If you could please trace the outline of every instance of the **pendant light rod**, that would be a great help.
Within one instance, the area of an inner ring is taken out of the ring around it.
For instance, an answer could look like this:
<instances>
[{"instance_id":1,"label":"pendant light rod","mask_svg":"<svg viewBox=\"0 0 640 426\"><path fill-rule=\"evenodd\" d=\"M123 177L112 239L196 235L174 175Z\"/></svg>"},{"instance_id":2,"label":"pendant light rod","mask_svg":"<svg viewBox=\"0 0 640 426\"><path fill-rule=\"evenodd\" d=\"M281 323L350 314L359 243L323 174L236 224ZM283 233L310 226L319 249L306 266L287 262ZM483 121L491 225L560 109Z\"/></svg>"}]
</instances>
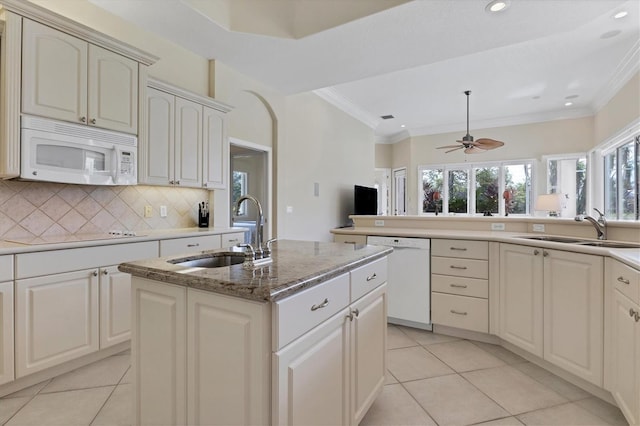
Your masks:
<instances>
[{"instance_id":1,"label":"pendant light rod","mask_svg":"<svg viewBox=\"0 0 640 426\"><path fill-rule=\"evenodd\" d=\"M469 96L471 92L472 91L468 90L464 92L467 97L467 130L466 134L463 138L463 141L473 142L473 137L470 135L469 130Z\"/></svg>"}]
</instances>

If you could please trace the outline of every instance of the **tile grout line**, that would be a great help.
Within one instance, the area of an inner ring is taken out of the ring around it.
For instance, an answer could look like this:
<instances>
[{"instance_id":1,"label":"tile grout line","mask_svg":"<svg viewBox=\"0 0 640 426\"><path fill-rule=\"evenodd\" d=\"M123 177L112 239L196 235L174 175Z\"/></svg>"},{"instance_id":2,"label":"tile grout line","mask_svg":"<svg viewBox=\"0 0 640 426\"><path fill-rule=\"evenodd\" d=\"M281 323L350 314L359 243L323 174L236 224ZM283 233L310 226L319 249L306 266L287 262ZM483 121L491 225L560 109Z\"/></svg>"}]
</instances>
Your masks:
<instances>
[{"instance_id":1,"label":"tile grout line","mask_svg":"<svg viewBox=\"0 0 640 426\"><path fill-rule=\"evenodd\" d=\"M112 396L115 391L115 390L117 387L117 385L115 385L109 395L105 400L89 423L88 424L87 426L91 426L96 419L100 413Z\"/></svg>"}]
</instances>

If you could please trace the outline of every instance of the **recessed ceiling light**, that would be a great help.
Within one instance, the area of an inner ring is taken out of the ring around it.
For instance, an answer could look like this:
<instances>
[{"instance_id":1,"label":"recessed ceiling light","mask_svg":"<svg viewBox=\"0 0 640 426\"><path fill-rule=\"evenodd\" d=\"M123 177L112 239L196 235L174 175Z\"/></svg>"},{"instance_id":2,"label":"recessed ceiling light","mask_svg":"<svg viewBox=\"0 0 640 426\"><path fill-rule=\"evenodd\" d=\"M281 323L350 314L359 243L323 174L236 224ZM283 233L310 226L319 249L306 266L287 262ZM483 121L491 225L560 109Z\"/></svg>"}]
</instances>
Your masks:
<instances>
[{"instance_id":1,"label":"recessed ceiling light","mask_svg":"<svg viewBox=\"0 0 640 426\"><path fill-rule=\"evenodd\" d=\"M571 106L574 104L571 102L567 102L563 105L567 106Z\"/></svg>"},{"instance_id":2,"label":"recessed ceiling light","mask_svg":"<svg viewBox=\"0 0 640 426\"><path fill-rule=\"evenodd\" d=\"M407 126L403 124L399 127L404 128Z\"/></svg>"},{"instance_id":3,"label":"recessed ceiling light","mask_svg":"<svg viewBox=\"0 0 640 426\"><path fill-rule=\"evenodd\" d=\"M493 1L489 2L485 8L485 11L489 13L494 13L499 12L504 10L509 6L510 2L510 0L491 0Z\"/></svg>"},{"instance_id":4,"label":"recessed ceiling light","mask_svg":"<svg viewBox=\"0 0 640 426\"><path fill-rule=\"evenodd\" d=\"M628 15L628 12L623 10L617 13L612 17L615 19L619 19L623 18Z\"/></svg>"}]
</instances>

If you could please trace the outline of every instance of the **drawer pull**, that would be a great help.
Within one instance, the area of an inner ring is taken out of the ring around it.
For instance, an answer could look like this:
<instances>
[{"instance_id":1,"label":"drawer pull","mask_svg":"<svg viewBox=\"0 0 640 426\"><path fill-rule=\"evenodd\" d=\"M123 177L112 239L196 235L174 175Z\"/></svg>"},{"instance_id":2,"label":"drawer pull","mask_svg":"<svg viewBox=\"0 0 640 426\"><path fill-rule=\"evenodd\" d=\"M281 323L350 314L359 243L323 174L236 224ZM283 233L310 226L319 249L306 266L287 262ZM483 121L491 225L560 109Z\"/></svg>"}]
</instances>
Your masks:
<instances>
[{"instance_id":1,"label":"drawer pull","mask_svg":"<svg viewBox=\"0 0 640 426\"><path fill-rule=\"evenodd\" d=\"M467 288L467 285L454 284L450 284L450 287L459 288Z\"/></svg>"},{"instance_id":2,"label":"drawer pull","mask_svg":"<svg viewBox=\"0 0 640 426\"><path fill-rule=\"evenodd\" d=\"M231 243L235 243L240 241L236 238L237 239L229 239L228 242Z\"/></svg>"},{"instance_id":3,"label":"drawer pull","mask_svg":"<svg viewBox=\"0 0 640 426\"><path fill-rule=\"evenodd\" d=\"M377 278L377 274L375 273L371 274L373 275L367 276L366 281L368 282L376 279Z\"/></svg>"},{"instance_id":4,"label":"drawer pull","mask_svg":"<svg viewBox=\"0 0 640 426\"><path fill-rule=\"evenodd\" d=\"M344 241L345 244L356 244L356 242L354 241Z\"/></svg>"},{"instance_id":5,"label":"drawer pull","mask_svg":"<svg viewBox=\"0 0 640 426\"><path fill-rule=\"evenodd\" d=\"M329 301L326 297L325 299L322 303L318 305L314 305L311 307L311 311L315 311L322 308L326 307L329 303Z\"/></svg>"},{"instance_id":6,"label":"drawer pull","mask_svg":"<svg viewBox=\"0 0 640 426\"><path fill-rule=\"evenodd\" d=\"M199 243L194 243L196 244L187 244L187 247L198 247L199 245Z\"/></svg>"},{"instance_id":7,"label":"drawer pull","mask_svg":"<svg viewBox=\"0 0 640 426\"><path fill-rule=\"evenodd\" d=\"M629 312L630 317L635 317L633 316L638 314L637 313L632 307L631 309L630 307Z\"/></svg>"},{"instance_id":8,"label":"drawer pull","mask_svg":"<svg viewBox=\"0 0 640 426\"><path fill-rule=\"evenodd\" d=\"M450 250L459 251L467 251L467 248L461 247L450 247Z\"/></svg>"},{"instance_id":9,"label":"drawer pull","mask_svg":"<svg viewBox=\"0 0 640 426\"><path fill-rule=\"evenodd\" d=\"M450 268L453 269L465 270L468 268L465 266L460 266L450 265Z\"/></svg>"},{"instance_id":10,"label":"drawer pull","mask_svg":"<svg viewBox=\"0 0 640 426\"><path fill-rule=\"evenodd\" d=\"M452 310L449 311L453 314L466 316L467 314L467 312L463 312L457 311L452 309Z\"/></svg>"},{"instance_id":11,"label":"drawer pull","mask_svg":"<svg viewBox=\"0 0 640 426\"><path fill-rule=\"evenodd\" d=\"M620 275L617 279L617 281L625 284L628 285L630 284L630 281L627 279L625 279L621 276Z\"/></svg>"}]
</instances>

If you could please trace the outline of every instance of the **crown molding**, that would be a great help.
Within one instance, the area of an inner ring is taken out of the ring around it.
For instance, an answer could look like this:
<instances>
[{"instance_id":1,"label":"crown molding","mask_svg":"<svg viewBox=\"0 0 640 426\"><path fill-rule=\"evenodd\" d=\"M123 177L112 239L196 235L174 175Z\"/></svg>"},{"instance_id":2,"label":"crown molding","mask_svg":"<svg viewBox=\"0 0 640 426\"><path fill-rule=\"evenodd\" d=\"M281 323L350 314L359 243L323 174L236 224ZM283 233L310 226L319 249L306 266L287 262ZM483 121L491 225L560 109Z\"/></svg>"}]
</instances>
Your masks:
<instances>
[{"instance_id":1,"label":"crown molding","mask_svg":"<svg viewBox=\"0 0 640 426\"><path fill-rule=\"evenodd\" d=\"M349 99L339 94L335 89L330 87L314 90L313 93L338 108L360 121L369 127L375 130L381 121L380 117L373 116L359 107Z\"/></svg>"},{"instance_id":2,"label":"crown molding","mask_svg":"<svg viewBox=\"0 0 640 426\"><path fill-rule=\"evenodd\" d=\"M139 49L105 34L100 33L89 27L74 21L66 17L27 1L21 0L0 0L0 6L5 9L16 14L33 20L54 28L81 39L85 40L146 65L150 65L159 60L159 57Z\"/></svg>"},{"instance_id":3,"label":"crown molding","mask_svg":"<svg viewBox=\"0 0 640 426\"><path fill-rule=\"evenodd\" d=\"M612 77L609 81L598 93L594 99L593 106L596 112L598 112L609 102L636 73L640 71L640 40L637 40L632 47L623 58L618 65Z\"/></svg>"}]
</instances>

